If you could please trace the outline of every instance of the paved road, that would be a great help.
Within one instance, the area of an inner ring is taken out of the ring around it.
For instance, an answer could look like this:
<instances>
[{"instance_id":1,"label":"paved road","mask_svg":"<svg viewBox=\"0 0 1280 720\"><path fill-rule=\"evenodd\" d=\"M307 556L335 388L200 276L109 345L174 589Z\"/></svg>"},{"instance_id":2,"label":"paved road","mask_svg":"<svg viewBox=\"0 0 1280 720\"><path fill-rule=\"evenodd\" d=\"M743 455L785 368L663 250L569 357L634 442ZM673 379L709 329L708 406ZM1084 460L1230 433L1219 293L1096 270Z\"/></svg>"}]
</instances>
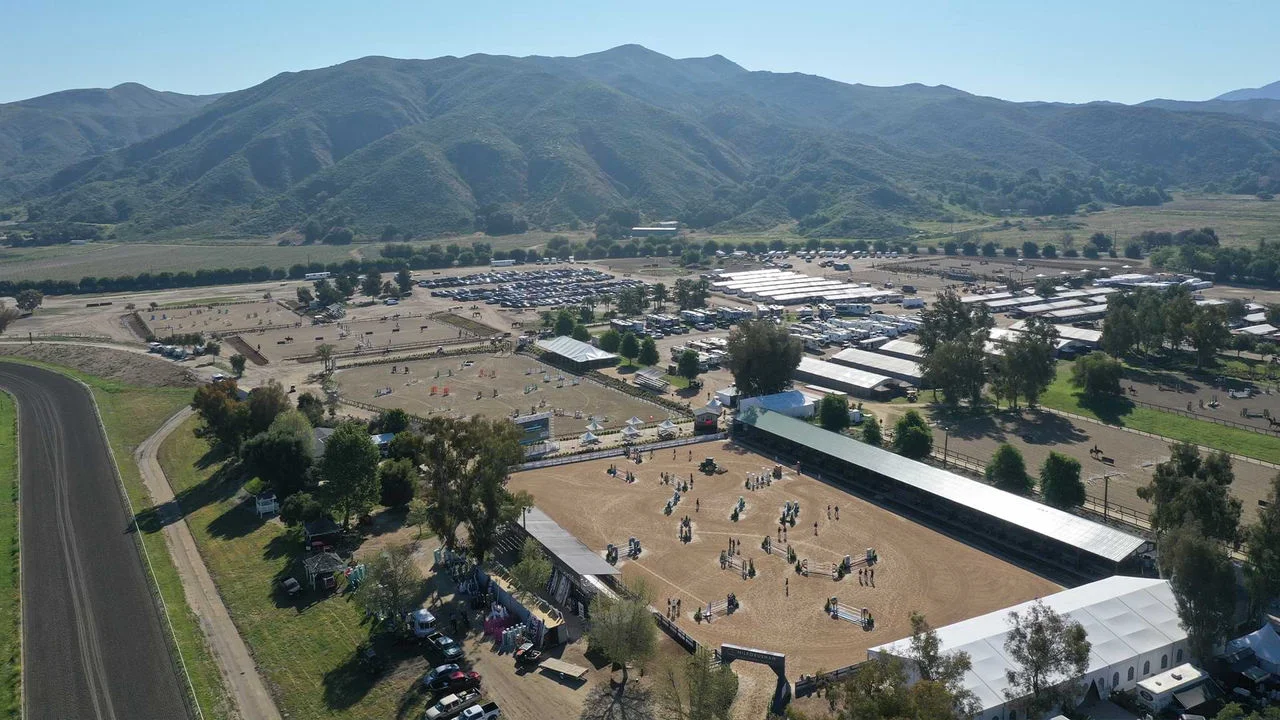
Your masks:
<instances>
[{"instance_id":1,"label":"paved road","mask_svg":"<svg viewBox=\"0 0 1280 720\"><path fill-rule=\"evenodd\" d=\"M19 409L21 481L21 544L24 716L27 720L77 718L101 720L188 718L183 689L166 643L167 628L153 598L109 456L89 394L77 383L54 372L0 361L0 386L15 395Z\"/></svg>"}]
</instances>

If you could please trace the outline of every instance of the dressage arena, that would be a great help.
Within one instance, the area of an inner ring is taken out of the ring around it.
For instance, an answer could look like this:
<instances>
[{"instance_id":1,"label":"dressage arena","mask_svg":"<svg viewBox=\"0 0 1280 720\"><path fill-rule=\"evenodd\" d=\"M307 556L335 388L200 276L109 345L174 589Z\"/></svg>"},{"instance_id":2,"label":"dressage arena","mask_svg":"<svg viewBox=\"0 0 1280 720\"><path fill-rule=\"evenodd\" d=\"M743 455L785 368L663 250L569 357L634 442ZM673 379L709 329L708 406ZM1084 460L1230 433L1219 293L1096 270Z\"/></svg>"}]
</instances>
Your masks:
<instances>
[{"instance_id":1,"label":"dressage arena","mask_svg":"<svg viewBox=\"0 0 1280 720\"><path fill-rule=\"evenodd\" d=\"M644 578L654 590L654 606L663 611L669 598L681 598L680 626L700 642L715 646L728 642L787 654L789 676L842 667L865 659L866 648L910 635L908 613L918 609L937 627L1055 592L1061 587L1045 579L816 480L783 466L783 478L755 491L743 487L749 474L773 470L773 461L727 443L701 443L672 450L645 453L641 464L619 458L557 466L512 475L510 489L531 491L538 506L591 549L603 553L608 543L622 546L618 565L627 581ZM837 581L813 572L805 578L786 560L786 544L776 542L779 515L787 501L801 503L795 526L787 528L787 538L799 560L808 559L811 567L840 562L848 554L856 562L852 573ZM871 631L823 612L826 600L834 595L845 608L868 609L875 622ZM733 614L695 624L694 609L724 602L729 593L735 594L741 608ZM756 569L756 577L744 580L738 568L721 569L720 554L733 538L741 549L733 564L749 559ZM659 480L665 471L685 483L693 473L694 483L668 516L663 511L675 488ZM869 547L876 551L874 588L860 580L857 565ZM706 476L697 466L710 456L726 473ZM643 548L638 559L626 559L626 545L633 535ZM692 542L679 540L681 518L692 519ZM775 554L766 554L760 546L765 535L773 537ZM737 523L729 518L740 497L746 502ZM827 506L839 506L839 520L827 517ZM591 511L583 512L583 498L590 498ZM636 476L632 484L623 479L628 471ZM615 465L617 477L607 473Z\"/></svg>"},{"instance_id":2,"label":"dressage arena","mask_svg":"<svg viewBox=\"0 0 1280 720\"><path fill-rule=\"evenodd\" d=\"M621 429L629 418L636 416L647 422L660 422L669 416L665 409L542 363L528 356L475 354L375 365L339 370L336 375L342 397L386 408L401 408L410 413L424 417L440 413L466 417L478 414L489 417L510 417L516 409L522 414L556 410L563 414L553 419L553 434L558 436L581 435L590 417L594 417L607 431Z\"/></svg>"}]
</instances>

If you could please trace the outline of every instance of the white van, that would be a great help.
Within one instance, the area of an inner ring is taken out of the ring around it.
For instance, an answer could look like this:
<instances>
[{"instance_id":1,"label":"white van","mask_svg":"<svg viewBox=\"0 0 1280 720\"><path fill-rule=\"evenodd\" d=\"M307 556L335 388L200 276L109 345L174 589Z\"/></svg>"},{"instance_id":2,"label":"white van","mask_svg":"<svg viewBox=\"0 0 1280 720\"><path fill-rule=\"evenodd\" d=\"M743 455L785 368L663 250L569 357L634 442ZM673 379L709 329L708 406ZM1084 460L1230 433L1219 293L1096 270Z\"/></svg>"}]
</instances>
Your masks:
<instances>
[{"instance_id":1,"label":"white van","mask_svg":"<svg viewBox=\"0 0 1280 720\"><path fill-rule=\"evenodd\" d=\"M409 614L408 622L413 635L418 638L424 638L436 631L436 619L434 615L425 608L421 608Z\"/></svg>"}]
</instances>

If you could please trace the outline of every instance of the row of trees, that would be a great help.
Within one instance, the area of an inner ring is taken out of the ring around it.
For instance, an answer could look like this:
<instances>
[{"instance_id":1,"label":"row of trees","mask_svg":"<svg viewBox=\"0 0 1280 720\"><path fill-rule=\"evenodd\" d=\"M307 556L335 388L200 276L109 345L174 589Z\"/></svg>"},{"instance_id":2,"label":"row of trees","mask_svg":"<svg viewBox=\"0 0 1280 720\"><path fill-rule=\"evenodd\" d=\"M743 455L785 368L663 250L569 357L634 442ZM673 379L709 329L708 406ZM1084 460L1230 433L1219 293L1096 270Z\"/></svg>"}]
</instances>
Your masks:
<instances>
[{"instance_id":1,"label":"row of trees","mask_svg":"<svg viewBox=\"0 0 1280 720\"><path fill-rule=\"evenodd\" d=\"M1081 477L1081 463L1074 458L1057 452L1050 452L1039 470L1038 482L1028 473L1022 453L1013 445L1006 443L998 447L985 471L986 480L1000 489L1020 494L1028 494L1038 485L1045 502L1055 507L1066 508L1082 505L1086 498L1086 490Z\"/></svg>"},{"instance_id":2,"label":"row of trees","mask_svg":"<svg viewBox=\"0 0 1280 720\"><path fill-rule=\"evenodd\" d=\"M1137 353L1151 354L1168 348L1175 350L1186 344L1194 348L1197 366L1211 363L1218 352L1227 347L1232 338L1227 327L1228 310L1215 306L1197 306L1189 290L1181 285L1162 290L1143 288L1113 299L1109 304L1102 337L1102 346L1110 354L1118 358Z\"/></svg>"},{"instance_id":3,"label":"row of trees","mask_svg":"<svg viewBox=\"0 0 1280 720\"><path fill-rule=\"evenodd\" d=\"M979 303L965 305L953 291L941 292L933 305L923 312L917 340L925 352L921 365L924 386L940 389L946 404L953 406L965 400L974 406L981 405L989 381L998 401L1003 399L1015 408L1020 398L1033 405L1052 383L1055 376L1054 342L1057 337L1057 330L1047 321L1036 318L1027 321L1024 330L1011 339L1002 342L1002 353L993 360L988 358L986 348L994 322L989 312Z\"/></svg>"}]
</instances>

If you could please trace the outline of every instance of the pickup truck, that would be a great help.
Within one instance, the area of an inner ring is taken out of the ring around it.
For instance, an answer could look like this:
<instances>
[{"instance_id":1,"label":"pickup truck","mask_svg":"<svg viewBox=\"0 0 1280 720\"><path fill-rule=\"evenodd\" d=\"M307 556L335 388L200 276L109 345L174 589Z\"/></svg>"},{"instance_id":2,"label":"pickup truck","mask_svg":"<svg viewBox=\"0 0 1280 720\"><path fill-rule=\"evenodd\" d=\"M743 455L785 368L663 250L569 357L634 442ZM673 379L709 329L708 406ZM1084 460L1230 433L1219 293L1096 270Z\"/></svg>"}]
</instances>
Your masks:
<instances>
[{"instance_id":1,"label":"pickup truck","mask_svg":"<svg viewBox=\"0 0 1280 720\"><path fill-rule=\"evenodd\" d=\"M476 701L480 694L476 691L467 691L459 693L447 695L439 700L436 704L426 710L424 717L428 720L443 720L454 717L465 708Z\"/></svg>"},{"instance_id":2,"label":"pickup truck","mask_svg":"<svg viewBox=\"0 0 1280 720\"><path fill-rule=\"evenodd\" d=\"M458 717L462 720L496 720L501 717L501 712L499 706L494 702L489 702L479 705L474 705L465 709Z\"/></svg>"}]
</instances>

